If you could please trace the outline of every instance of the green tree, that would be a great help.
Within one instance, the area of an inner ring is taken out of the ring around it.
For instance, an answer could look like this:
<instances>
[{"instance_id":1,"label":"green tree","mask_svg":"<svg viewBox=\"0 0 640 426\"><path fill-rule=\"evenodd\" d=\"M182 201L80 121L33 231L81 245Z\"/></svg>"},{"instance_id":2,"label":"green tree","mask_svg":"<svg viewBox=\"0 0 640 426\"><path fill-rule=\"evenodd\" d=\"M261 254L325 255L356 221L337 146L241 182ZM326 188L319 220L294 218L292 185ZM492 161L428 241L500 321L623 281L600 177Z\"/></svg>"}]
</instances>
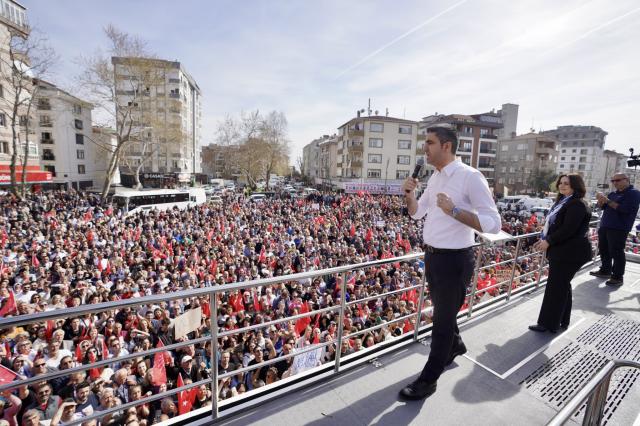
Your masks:
<instances>
[{"instance_id":1,"label":"green tree","mask_svg":"<svg viewBox=\"0 0 640 426\"><path fill-rule=\"evenodd\" d=\"M556 180L558 175L554 171L550 170L536 170L532 175L528 183L528 186L533 189L536 193L540 194L549 191L553 191L552 185L554 184Z\"/></svg>"}]
</instances>

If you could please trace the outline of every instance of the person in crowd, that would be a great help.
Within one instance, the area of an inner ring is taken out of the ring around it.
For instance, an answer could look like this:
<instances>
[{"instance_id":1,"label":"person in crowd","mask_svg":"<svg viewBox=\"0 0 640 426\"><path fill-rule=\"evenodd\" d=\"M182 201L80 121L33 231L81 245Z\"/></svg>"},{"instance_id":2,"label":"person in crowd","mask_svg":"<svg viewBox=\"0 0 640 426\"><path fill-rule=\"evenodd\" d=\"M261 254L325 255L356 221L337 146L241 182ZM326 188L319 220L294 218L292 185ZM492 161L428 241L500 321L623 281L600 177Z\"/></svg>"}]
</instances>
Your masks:
<instances>
[{"instance_id":1,"label":"person in crowd","mask_svg":"<svg viewBox=\"0 0 640 426\"><path fill-rule=\"evenodd\" d=\"M536 324L528 326L531 331L556 333L559 329L568 329L570 322L572 303L572 293L571 282L576 272L592 258L591 245L588 239L589 224L591 216L591 212L584 198L586 192L584 182L581 176L577 174L561 174L557 180L558 196L546 219L545 225L540 239L534 246L537 250L546 251L546 256L549 261L549 274L541 308Z\"/></svg>"},{"instance_id":2,"label":"person in crowd","mask_svg":"<svg viewBox=\"0 0 640 426\"><path fill-rule=\"evenodd\" d=\"M601 259L601 267L597 270L589 273L600 278L607 278L606 285L617 287L622 286L625 269L626 259L624 251L627 237L633 226L640 204L640 192L630 184L628 176L623 173L617 173L610 179L615 190L606 196L601 192L596 193L597 206L603 209L598 232L598 248Z\"/></svg>"}]
</instances>

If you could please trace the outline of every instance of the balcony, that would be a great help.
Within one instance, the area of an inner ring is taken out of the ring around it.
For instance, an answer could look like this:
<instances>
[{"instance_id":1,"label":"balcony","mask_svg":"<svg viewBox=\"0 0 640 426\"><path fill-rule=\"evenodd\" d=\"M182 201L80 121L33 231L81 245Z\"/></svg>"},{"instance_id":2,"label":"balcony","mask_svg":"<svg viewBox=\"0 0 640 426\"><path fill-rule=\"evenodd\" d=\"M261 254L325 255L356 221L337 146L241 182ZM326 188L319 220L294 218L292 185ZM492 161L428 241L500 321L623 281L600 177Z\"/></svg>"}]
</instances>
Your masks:
<instances>
[{"instance_id":1,"label":"balcony","mask_svg":"<svg viewBox=\"0 0 640 426\"><path fill-rule=\"evenodd\" d=\"M348 133L349 136L364 136L364 130L350 129Z\"/></svg>"},{"instance_id":2,"label":"balcony","mask_svg":"<svg viewBox=\"0 0 640 426\"><path fill-rule=\"evenodd\" d=\"M41 139L40 142L42 144L54 144L54 139Z\"/></svg>"},{"instance_id":3,"label":"balcony","mask_svg":"<svg viewBox=\"0 0 640 426\"><path fill-rule=\"evenodd\" d=\"M485 134L480 136L480 139L486 139L497 140L498 136L497 135Z\"/></svg>"},{"instance_id":4,"label":"balcony","mask_svg":"<svg viewBox=\"0 0 640 426\"><path fill-rule=\"evenodd\" d=\"M348 146L348 150L352 152L363 152L363 144L361 141L355 142L352 141Z\"/></svg>"},{"instance_id":5,"label":"balcony","mask_svg":"<svg viewBox=\"0 0 640 426\"><path fill-rule=\"evenodd\" d=\"M180 79L176 78L169 78L169 83L180 83Z\"/></svg>"},{"instance_id":6,"label":"balcony","mask_svg":"<svg viewBox=\"0 0 640 426\"><path fill-rule=\"evenodd\" d=\"M459 146L457 150L457 153L460 153L471 154L472 150L472 147L470 146Z\"/></svg>"},{"instance_id":7,"label":"balcony","mask_svg":"<svg viewBox=\"0 0 640 426\"><path fill-rule=\"evenodd\" d=\"M180 98L180 94L178 93L169 93L169 97L171 98L178 99Z\"/></svg>"},{"instance_id":8,"label":"balcony","mask_svg":"<svg viewBox=\"0 0 640 426\"><path fill-rule=\"evenodd\" d=\"M38 103L40 104L37 104L37 109L40 110L51 110L51 105L46 103L41 103L43 104Z\"/></svg>"},{"instance_id":9,"label":"balcony","mask_svg":"<svg viewBox=\"0 0 640 426\"><path fill-rule=\"evenodd\" d=\"M42 156L42 160L45 161L55 161L55 155L51 154L43 154Z\"/></svg>"},{"instance_id":10,"label":"balcony","mask_svg":"<svg viewBox=\"0 0 640 426\"><path fill-rule=\"evenodd\" d=\"M496 155L496 151L495 149L491 149L481 148L479 152L481 153L479 154Z\"/></svg>"},{"instance_id":11,"label":"balcony","mask_svg":"<svg viewBox=\"0 0 640 426\"><path fill-rule=\"evenodd\" d=\"M39 122L39 126L42 127L49 127L49 128L53 126L53 122L49 121L47 122Z\"/></svg>"},{"instance_id":12,"label":"balcony","mask_svg":"<svg viewBox=\"0 0 640 426\"><path fill-rule=\"evenodd\" d=\"M425 152L424 147L420 147L416 148L416 155L425 155Z\"/></svg>"},{"instance_id":13,"label":"balcony","mask_svg":"<svg viewBox=\"0 0 640 426\"><path fill-rule=\"evenodd\" d=\"M458 134L459 137L469 137L473 138L474 136L475 135L471 132L459 131Z\"/></svg>"},{"instance_id":14,"label":"balcony","mask_svg":"<svg viewBox=\"0 0 640 426\"><path fill-rule=\"evenodd\" d=\"M417 140L421 141L422 140L426 140L426 134L418 134L417 136Z\"/></svg>"},{"instance_id":15,"label":"balcony","mask_svg":"<svg viewBox=\"0 0 640 426\"><path fill-rule=\"evenodd\" d=\"M353 159L350 163L351 167L358 167L358 168L362 167L362 159Z\"/></svg>"},{"instance_id":16,"label":"balcony","mask_svg":"<svg viewBox=\"0 0 640 426\"><path fill-rule=\"evenodd\" d=\"M552 148L544 147L537 147L535 152L537 156L538 155L554 155L558 153L558 151Z\"/></svg>"}]
</instances>

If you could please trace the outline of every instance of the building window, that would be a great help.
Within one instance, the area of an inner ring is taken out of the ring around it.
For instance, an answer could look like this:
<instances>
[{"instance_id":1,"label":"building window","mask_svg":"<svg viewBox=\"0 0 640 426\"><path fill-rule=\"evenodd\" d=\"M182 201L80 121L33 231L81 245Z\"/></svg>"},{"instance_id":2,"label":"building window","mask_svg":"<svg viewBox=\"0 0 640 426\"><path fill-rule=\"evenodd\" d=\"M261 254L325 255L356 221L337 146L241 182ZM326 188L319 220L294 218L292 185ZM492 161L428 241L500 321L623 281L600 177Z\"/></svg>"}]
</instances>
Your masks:
<instances>
[{"instance_id":1,"label":"building window","mask_svg":"<svg viewBox=\"0 0 640 426\"><path fill-rule=\"evenodd\" d=\"M55 165L44 165L43 167L45 171L47 171L51 173L54 178L56 175Z\"/></svg>"},{"instance_id":2,"label":"building window","mask_svg":"<svg viewBox=\"0 0 640 426\"><path fill-rule=\"evenodd\" d=\"M587 157L580 157L579 162L584 163L588 162L587 161Z\"/></svg>"},{"instance_id":3,"label":"building window","mask_svg":"<svg viewBox=\"0 0 640 426\"><path fill-rule=\"evenodd\" d=\"M74 121L75 128L81 130L83 129L83 124L82 120L76 119Z\"/></svg>"},{"instance_id":4,"label":"building window","mask_svg":"<svg viewBox=\"0 0 640 426\"><path fill-rule=\"evenodd\" d=\"M0 141L0 154L9 154L9 143L6 141Z\"/></svg>"},{"instance_id":5,"label":"building window","mask_svg":"<svg viewBox=\"0 0 640 426\"><path fill-rule=\"evenodd\" d=\"M85 158L84 151L85 150L77 150L77 159L83 159Z\"/></svg>"},{"instance_id":6,"label":"building window","mask_svg":"<svg viewBox=\"0 0 640 426\"><path fill-rule=\"evenodd\" d=\"M84 145L84 135L80 134L76 134L76 144Z\"/></svg>"},{"instance_id":7,"label":"building window","mask_svg":"<svg viewBox=\"0 0 640 426\"><path fill-rule=\"evenodd\" d=\"M382 132L384 131L384 127L383 123L372 123L374 122L370 123L370 132Z\"/></svg>"},{"instance_id":8,"label":"building window","mask_svg":"<svg viewBox=\"0 0 640 426\"><path fill-rule=\"evenodd\" d=\"M3 87L4 86L0 85L0 98L4 98L4 92Z\"/></svg>"},{"instance_id":9,"label":"building window","mask_svg":"<svg viewBox=\"0 0 640 426\"><path fill-rule=\"evenodd\" d=\"M398 140L398 149L411 149L411 141L409 140Z\"/></svg>"},{"instance_id":10,"label":"building window","mask_svg":"<svg viewBox=\"0 0 640 426\"><path fill-rule=\"evenodd\" d=\"M41 143L45 144L49 144L53 143L53 141L51 137L51 133L49 132L42 132L41 135Z\"/></svg>"},{"instance_id":11,"label":"building window","mask_svg":"<svg viewBox=\"0 0 640 426\"><path fill-rule=\"evenodd\" d=\"M369 147L372 148L382 148L383 146L383 139L381 138L369 138Z\"/></svg>"},{"instance_id":12,"label":"building window","mask_svg":"<svg viewBox=\"0 0 640 426\"><path fill-rule=\"evenodd\" d=\"M508 145L502 145L501 150L503 152L508 151L509 148Z\"/></svg>"},{"instance_id":13,"label":"building window","mask_svg":"<svg viewBox=\"0 0 640 426\"><path fill-rule=\"evenodd\" d=\"M78 115L82 113L82 109L81 105L77 104L74 104L73 107L73 113Z\"/></svg>"},{"instance_id":14,"label":"building window","mask_svg":"<svg viewBox=\"0 0 640 426\"><path fill-rule=\"evenodd\" d=\"M382 163L382 155L380 154L368 154L368 162L371 163Z\"/></svg>"},{"instance_id":15,"label":"building window","mask_svg":"<svg viewBox=\"0 0 640 426\"><path fill-rule=\"evenodd\" d=\"M381 176L381 170L379 169L368 169L367 173L367 177L370 178L380 178Z\"/></svg>"},{"instance_id":16,"label":"building window","mask_svg":"<svg viewBox=\"0 0 640 426\"><path fill-rule=\"evenodd\" d=\"M20 115L19 118L19 125L23 127L25 127L28 125L29 121L27 116L25 115Z\"/></svg>"},{"instance_id":17,"label":"building window","mask_svg":"<svg viewBox=\"0 0 640 426\"><path fill-rule=\"evenodd\" d=\"M397 170L396 173L396 179L405 179L410 176L409 175L410 172L407 170Z\"/></svg>"},{"instance_id":18,"label":"building window","mask_svg":"<svg viewBox=\"0 0 640 426\"><path fill-rule=\"evenodd\" d=\"M571 157L571 161L575 161L576 157Z\"/></svg>"},{"instance_id":19,"label":"building window","mask_svg":"<svg viewBox=\"0 0 640 426\"><path fill-rule=\"evenodd\" d=\"M576 153L578 151L576 149L572 149L572 153Z\"/></svg>"},{"instance_id":20,"label":"building window","mask_svg":"<svg viewBox=\"0 0 640 426\"><path fill-rule=\"evenodd\" d=\"M47 115L40 115L39 120L39 125L43 127L50 127L52 126L51 117Z\"/></svg>"},{"instance_id":21,"label":"building window","mask_svg":"<svg viewBox=\"0 0 640 426\"><path fill-rule=\"evenodd\" d=\"M565 161L565 157L561 157L560 161L561 159L561 161Z\"/></svg>"},{"instance_id":22,"label":"building window","mask_svg":"<svg viewBox=\"0 0 640 426\"><path fill-rule=\"evenodd\" d=\"M412 126L410 125L401 125L403 124L399 125L399 133L402 134L411 134L412 132Z\"/></svg>"},{"instance_id":23,"label":"building window","mask_svg":"<svg viewBox=\"0 0 640 426\"><path fill-rule=\"evenodd\" d=\"M581 155L585 155L588 154L588 149L581 149L580 152Z\"/></svg>"},{"instance_id":24,"label":"building window","mask_svg":"<svg viewBox=\"0 0 640 426\"><path fill-rule=\"evenodd\" d=\"M408 165L411 163L411 157L406 155L398 155L397 158L397 164Z\"/></svg>"},{"instance_id":25,"label":"building window","mask_svg":"<svg viewBox=\"0 0 640 426\"><path fill-rule=\"evenodd\" d=\"M579 164L578 170L585 170L586 168L586 166L582 164L580 166Z\"/></svg>"},{"instance_id":26,"label":"building window","mask_svg":"<svg viewBox=\"0 0 640 426\"><path fill-rule=\"evenodd\" d=\"M85 169L85 165L79 164L78 167L78 174L84 174L86 173Z\"/></svg>"},{"instance_id":27,"label":"building window","mask_svg":"<svg viewBox=\"0 0 640 426\"><path fill-rule=\"evenodd\" d=\"M566 153L566 149L562 149L562 153Z\"/></svg>"},{"instance_id":28,"label":"building window","mask_svg":"<svg viewBox=\"0 0 640 426\"><path fill-rule=\"evenodd\" d=\"M6 117L4 113L0 113L0 126L2 126L6 127Z\"/></svg>"},{"instance_id":29,"label":"building window","mask_svg":"<svg viewBox=\"0 0 640 426\"><path fill-rule=\"evenodd\" d=\"M564 169L564 164L560 164L559 168Z\"/></svg>"}]
</instances>

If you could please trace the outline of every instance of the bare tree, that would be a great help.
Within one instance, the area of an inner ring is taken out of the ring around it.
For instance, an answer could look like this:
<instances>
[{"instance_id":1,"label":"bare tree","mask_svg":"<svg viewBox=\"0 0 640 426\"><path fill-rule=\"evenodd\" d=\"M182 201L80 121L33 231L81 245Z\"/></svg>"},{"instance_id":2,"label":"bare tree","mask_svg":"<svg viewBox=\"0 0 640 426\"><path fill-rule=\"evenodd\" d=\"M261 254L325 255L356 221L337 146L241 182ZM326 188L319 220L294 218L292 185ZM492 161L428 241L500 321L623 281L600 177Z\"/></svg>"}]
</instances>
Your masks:
<instances>
[{"instance_id":1,"label":"bare tree","mask_svg":"<svg viewBox=\"0 0 640 426\"><path fill-rule=\"evenodd\" d=\"M0 104L0 108L5 117L9 117L12 136L12 149L10 167L11 180L10 185L10 191L17 196L23 196L26 189L26 175L31 143L29 139L32 108L32 103L37 97L37 80L45 77L57 60L57 56L53 50L48 44L47 39L34 28L28 33L22 33L14 31L9 31L9 40L3 41L3 45L8 45L9 49L7 56L0 54L0 67L2 80L8 84L5 91L8 96ZM22 165L21 194L18 193L17 170L18 165Z\"/></svg>"},{"instance_id":2,"label":"bare tree","mask_svg":"<svg viewBox=\"0 0 640 426\"><path fill-rule=\"evenodd\" d=\"M131 168L139 185L139 173L145 163L152 155L160 150L162 143L167 141L177 131L175 125L161 121L154 116L154 110L150 105L150 93L159 85L165 82L164 74L158 71L155 65L155 56L148 49L145 41L136 36L132 36L109 25L104 31L108 41L107 51L98 50L92 56L80 58L79 62L83 69L77 80L86 96L94 105L101 126L115 128L116 146L112 151L102 191L102 198L107 196L116 170L124 155L136 155L142 162ZM150 140L148 135L151 129L155 140ZM114 61L118 60L117 73Z\"/></svg>"},{"instance_id":3,"label":"bare tree","mask_svg":"<svg viewBox=\"0 0 640 426\"><path fill-rule=\"evenodd\" d=\"M258 180L265 179L268 183L270 175L277 171L286 171L288 159L287 121L284 113L272 111L264 118L257 109L248 113L243 112L238 119L228 116L218 124L217 141L220 145L229 147L234 146L238 149L229 150L227 155L229 164L243 175L249 185L255 189Z\"/></svg>"}]
</instances>

